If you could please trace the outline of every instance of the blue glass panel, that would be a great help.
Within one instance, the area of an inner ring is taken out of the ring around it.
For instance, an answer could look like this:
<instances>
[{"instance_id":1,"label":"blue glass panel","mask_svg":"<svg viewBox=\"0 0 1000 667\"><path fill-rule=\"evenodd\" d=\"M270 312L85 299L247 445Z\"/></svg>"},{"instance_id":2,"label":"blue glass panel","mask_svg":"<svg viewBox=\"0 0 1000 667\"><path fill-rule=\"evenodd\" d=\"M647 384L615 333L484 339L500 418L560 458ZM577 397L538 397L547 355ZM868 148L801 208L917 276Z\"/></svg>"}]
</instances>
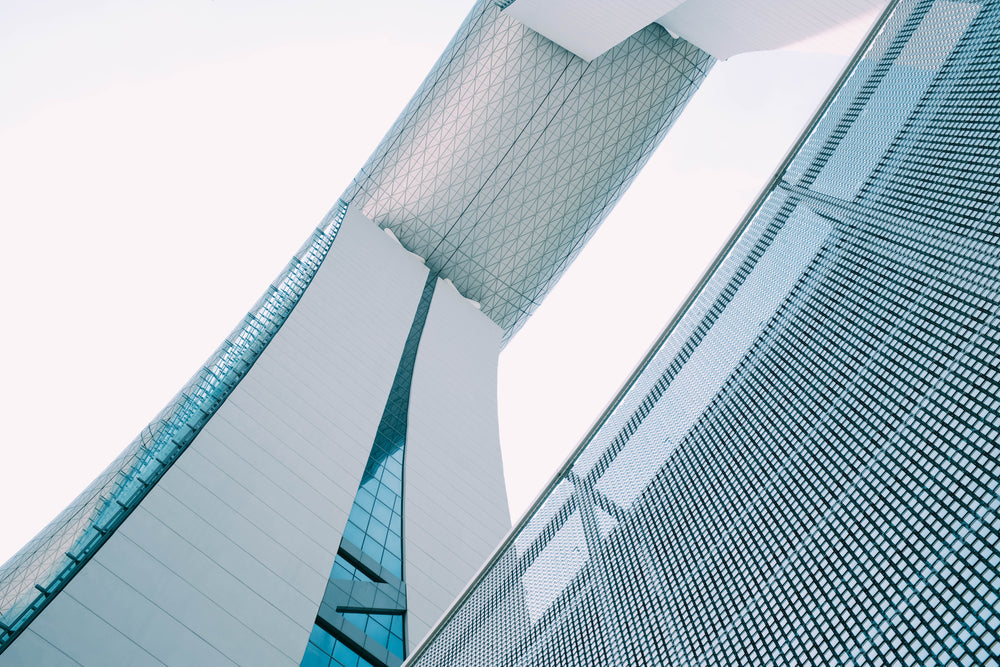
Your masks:
<instances>
[{"instance_id":1,"label":"blue glass panel","mask_svg":"<svg viewBox=\"0 0 1000 667\"><path fill-rule=\"evenodd\" d=\"M403 656L405 652L403 641L401 636L391 634L388 639L386 647L397 656Z\"/></svg>"},{"instance_id":2,"label":"blue glass panel","mask_svg":"<svg viewBox=\"0 0 1000 667\"><path fill-rule=\"evenodd\" d=\"M355 501L355 505L363 510L370 510L372 507L375 501L374 495L363 486L358 491Z\"/></svg>"},{"instance_id":3,"label":"blue glass panel","mask_svg":"<svg viewBox=\"0 0 1000 667\"><path fill-rule=\"evenodd\" d=\"M382 556L385 550L380 541L377 540L369 536L366 536L362 548L363 552L381 564L382 560Z\"/></svg>"},{"instance_id":4,"label":"blue glass panel","mask_svg":"<svg viewBox=\"0 0 1000 667\"><path fill-rule=\"evenodd\" d=\"M388 534L388 527L374 519L369 522L368 529L368 537L381 545L386 545L386 538ZM370 540L366 539L366 545Z\"/></svg>"},{"instance_id":5,"label":"blue glass panel","mask_svg":"<svg viewBox=\"0 0 1000 667\"><path fill-rule=\"evenodd\" d=\"M380 485L377 492L378 499L387 504L394 502L398 494L395 490L386 485Z\"/></svg>"},{"instance_id":6,"label":"blue glass panel","mask_svg":"<svg viewBox=\"0 0 1000 667\"><path fill-rule=\"evenodd\" d=\"M364 542L365 530L352 523L348 523L344 532L344 538L360 546Z\"/></svg>"},{"instance_id":7,"label":"blue glass panel","mask_svg":"<svg viewBox=\"0 0 1000 667\"><path fill-rule=\"evenodd\" d=\"M398 655L402 657L404 652L403 643L403 627L402 616L381 614L346 613L342 615L351 623L363 631L370 637Z\"/></svg>"},{"instance_id":8,"label":"blue glass panel","mask_svg":"<svg viewBox=\"0 0 1000 667\"><path fill-rule=\"evenodd\" d=\"M390 507L380 502L377 502L372 510L372 516L382 523L388 525L392 516L393 511Z\"/></svg>"},{"instance_id":9,"label":"blue glass panel","mask_svg":"<svg viewBox=\"0 0 1000 667\"><path fill-rule=\"evenodd\" d=\"M368 615L361 613L343 613L344 618L362 630L366 630Z\"/></svg>"},{"instance_id":10,"label":"blue glass panel","mask_svg":"<svg viewBox=\"0 0 1000 667\"><path fill-rule=\"evenodd\" d=\"M304 667L328 667L330 663L330 656L324 652L314 644L308 643L301 665Z\"/></svg>"},{"instance_id":11,"label":"blue glass panel","mask_svg":"<svg viewBox=\"0 0 1000 667\"><path fill-rule=\"evenodd\" d=\"M435 275L429 275L414 318L358 490L342 537L361 548L362 552L376 561L387 571L402 579L402 540L401 536L403 459L410 385L419 342L437 279ZM372 615L360 613L343 613L344 617L374 640L400 657L406 656L402 615ZM368 664L346 646L335 640L333 653L334 664L349 667ZM330 576L336 579L371 580L338 555Z\"/></svg>"},{"instance_id":12,"label":"blue glass panel","mask_svg":"<svg viewBox=\"0 0 1000 667\"><path fill-rule=\"evenodd\" d=\"M353 651L341 642L338 642L333 653L333 663L339 667L356 667L359 663L359 656Z\"/></svg>"},{"instance_id":13,"label":"blue glass panel","mask_svg":"<svg viewBox=\"0 0 1000 667\"><path fill-rule=\"evenodd\" d=\"M335 638L318 625L314 625L312 632L309 639L310 643L328 654L332 653L334 645L337 641Z\"/></svg>"},{"instance_id":14,"label":"blue glass panel","mask_svg":"<svg viewBox=\"0 0 1000 667\"><path fill-rule=\"evenodd\" d=\"M355 567L342 557L338 555L335 560L331 576L331 578L338 579L346 579L364 581L374 581L371 578Z\"/></svg>"},{"instance_id":15,"label":"blue glass panel","mask_svg":"<svg viewBox=\"0 0 1000 667\"><path fill-rule=\"evenodd\" d=\"M369 621L367 625L366 631L369 636L384 646L388 646L389 640L389 630L381 624L376 622Z\"/></svg>"},{"instance_id":16,"label":"blue glass panel","mask_svg":"<svg viewBox=\"0 0 1000 667\"><path fill-rule=\"evenodd\" d=\"M401 560L396 556L392 554L385 554L382 560L382 565L391 571L401 571Z\"/></svg>"}]
</instances>

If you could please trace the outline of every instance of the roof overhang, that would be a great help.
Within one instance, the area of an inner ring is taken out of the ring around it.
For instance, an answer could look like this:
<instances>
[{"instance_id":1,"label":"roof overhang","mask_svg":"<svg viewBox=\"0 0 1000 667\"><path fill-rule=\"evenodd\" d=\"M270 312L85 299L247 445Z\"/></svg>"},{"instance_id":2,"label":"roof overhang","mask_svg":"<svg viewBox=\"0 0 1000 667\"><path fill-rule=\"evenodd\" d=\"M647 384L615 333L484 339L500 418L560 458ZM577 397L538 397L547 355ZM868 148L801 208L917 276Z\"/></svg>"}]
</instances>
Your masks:
<instances>
[{"instance_id":1,"label":"roof overhang","mask_svg":"<svg viewBox=\"0 0 1000 667\"><path fill-rule=\"evenodd\" d=\"M592 60L650 23L659 23L673 35L682 38L719 59L725 59L739 53L780 48L805 40L866 16L873 17L887 5L887 0L615 0L515 0L503 12L587 61Z\"/></svg>"}]
</instances>

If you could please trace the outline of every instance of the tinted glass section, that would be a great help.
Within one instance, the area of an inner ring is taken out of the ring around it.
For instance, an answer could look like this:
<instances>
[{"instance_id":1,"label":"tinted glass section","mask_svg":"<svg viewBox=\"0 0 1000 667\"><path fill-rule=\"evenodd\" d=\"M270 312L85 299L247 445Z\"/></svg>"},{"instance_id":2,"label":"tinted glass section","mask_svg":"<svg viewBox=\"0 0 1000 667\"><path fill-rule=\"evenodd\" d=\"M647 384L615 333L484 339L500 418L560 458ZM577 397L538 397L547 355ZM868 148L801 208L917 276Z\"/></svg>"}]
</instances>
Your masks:
<instances>
[{"instance_id":1,"label":"tinted glass section","mask_svg":"<svg viewBox=\"0 0 1000 667\"><path fill-rule=\"evenodd\" d=\"M339 230L347 210L347 203L339 201L246 317L171 402L76 500L0 569L0 654L63 588L124 521L192 441L257 360L289 315L317 272Z\"/></svg>"},{"instance_id":2,"label":"tinted glass section","mask_svg":"<svg viewBox=\"0 0 1000 667\"><path fill-rule=\"evenodd\" d=\"M346 619L398 656L405 655L403 635L403 615L344 613Z\"/></svg>"},{"instance_id":3,"label":"tinted glass section","mask_svg":"<svg viewBox=\"0 0 1000 667\"><path fill-rule=\"evenodd\" d=\"M374 581L371 577L366 574L349 562L342 556L338 554L335 560L330 579L345 579L361 581Z\"/></svg>"},{"instance_id":4,"label":"tinted glass section","mask_svg":"<svg viewBox=\"0 0 1000 667\"><path fill-rule=\"evenodd\" d=\"M351 648L317 625L313 629L302 663L302 667L377 667L371 663L358 656Z\"/></svg>"},{"instance_id":5,"label":"tinted glass section","mask_svg":"<svg viewBox=\"0 0 1000 667\"><path fill-rule=\"evenodd\" d=\"M362 551L398 577L402 579L402 541L401 532L402 510L402 479L404 434L399 434L392 428L390 437L377 440L375 446L379 448L378 456L373 453L368 462L361 485L350 513L343 536L361 547ZM405 429L405 417L402 425Z\"/></svg>"}]
</instances>

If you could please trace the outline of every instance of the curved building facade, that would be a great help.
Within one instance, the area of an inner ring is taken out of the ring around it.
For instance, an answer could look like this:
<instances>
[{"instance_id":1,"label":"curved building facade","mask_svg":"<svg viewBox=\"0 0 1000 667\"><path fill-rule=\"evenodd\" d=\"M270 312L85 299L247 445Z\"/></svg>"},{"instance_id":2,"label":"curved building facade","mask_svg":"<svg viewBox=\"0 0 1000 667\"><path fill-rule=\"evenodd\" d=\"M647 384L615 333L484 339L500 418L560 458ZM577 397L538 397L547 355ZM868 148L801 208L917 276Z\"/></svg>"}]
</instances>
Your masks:
<instances>
[{"instance_id":1,"label":"curved building facade","mask_svg":"<svg viewBox=\"0 0 1000 667\"><path fill-rule=\"evenodd\" d=\"M9 632L0 664L300 664L317 621L322 622L374 664L399 665L405 651L358 617L385 615L401 639L418 642L509 528L497 432L496 363L502 332L473 305L365 217L345 207L335 238L298 301L223 400L194 406L198 430L177 427L170 439L155 438L126 453L107 477L115 481L134 469L127 494L109 495L116 486L91 488L72 513L78 523L57 523L3 569L4 591L21 592L2 619ZM344 555L381 585L342 592ZM56 563L61 580L39 577L46 556ZM454 422L442 417L460 409ZM392 590L391 606L382 600Z\"/></svg>"}]
</instances>

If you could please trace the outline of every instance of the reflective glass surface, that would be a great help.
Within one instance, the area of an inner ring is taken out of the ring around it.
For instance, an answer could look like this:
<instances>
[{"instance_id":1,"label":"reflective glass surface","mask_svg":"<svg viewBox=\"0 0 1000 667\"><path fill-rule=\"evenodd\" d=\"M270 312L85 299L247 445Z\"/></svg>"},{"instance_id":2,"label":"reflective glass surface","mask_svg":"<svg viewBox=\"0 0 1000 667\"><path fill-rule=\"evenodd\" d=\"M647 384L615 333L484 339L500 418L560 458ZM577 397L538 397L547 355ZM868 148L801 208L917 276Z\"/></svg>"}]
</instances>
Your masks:
<instances>
[{"instance_id":1,"label":"reflective glass surface","mask_svg":"<svg viewBox=\"0 0 1000 667\"><path fill-rule=\"evenodd\" d=\"M335 560L330 579L344 579L362 581L373 581L373 579L350 563L342 556L338 554Z\"/></svg>"},{"instance_id":2,"label":"reflective glass surface","mask_svg":"<svg viewBox=\"0 0 1000 667\"><path fill-rule=\"evenodd\" d=\"M319 626L314 626L302 663L302 667L377 667L360 657L349 647Z\"/></svg>"},{"instance_id":3,"label":"reflective glass surface","mask_svg":"<svg viewBox=\"0 0 1000 667\"><path fill-rule=\"evenodd\" d=\"M363 552L377 561L397 577L402 578L402 541L401 532L402 510L402 480L403 438L395 438L375 443L381 450L370 458L344 532L344 537L361 547Z\"/></svg>"},{"instance_id":4,"label":"reflective glass surface","mask_svg":"<svg viewBox=\"0 0 1000 667\"><path fill-rule=\"evenodd\" d=\"M403 615L348 613L343 613L345 618L396 655L401 656L405 655L403 635Z\"/></svg>"}]
</instances>

